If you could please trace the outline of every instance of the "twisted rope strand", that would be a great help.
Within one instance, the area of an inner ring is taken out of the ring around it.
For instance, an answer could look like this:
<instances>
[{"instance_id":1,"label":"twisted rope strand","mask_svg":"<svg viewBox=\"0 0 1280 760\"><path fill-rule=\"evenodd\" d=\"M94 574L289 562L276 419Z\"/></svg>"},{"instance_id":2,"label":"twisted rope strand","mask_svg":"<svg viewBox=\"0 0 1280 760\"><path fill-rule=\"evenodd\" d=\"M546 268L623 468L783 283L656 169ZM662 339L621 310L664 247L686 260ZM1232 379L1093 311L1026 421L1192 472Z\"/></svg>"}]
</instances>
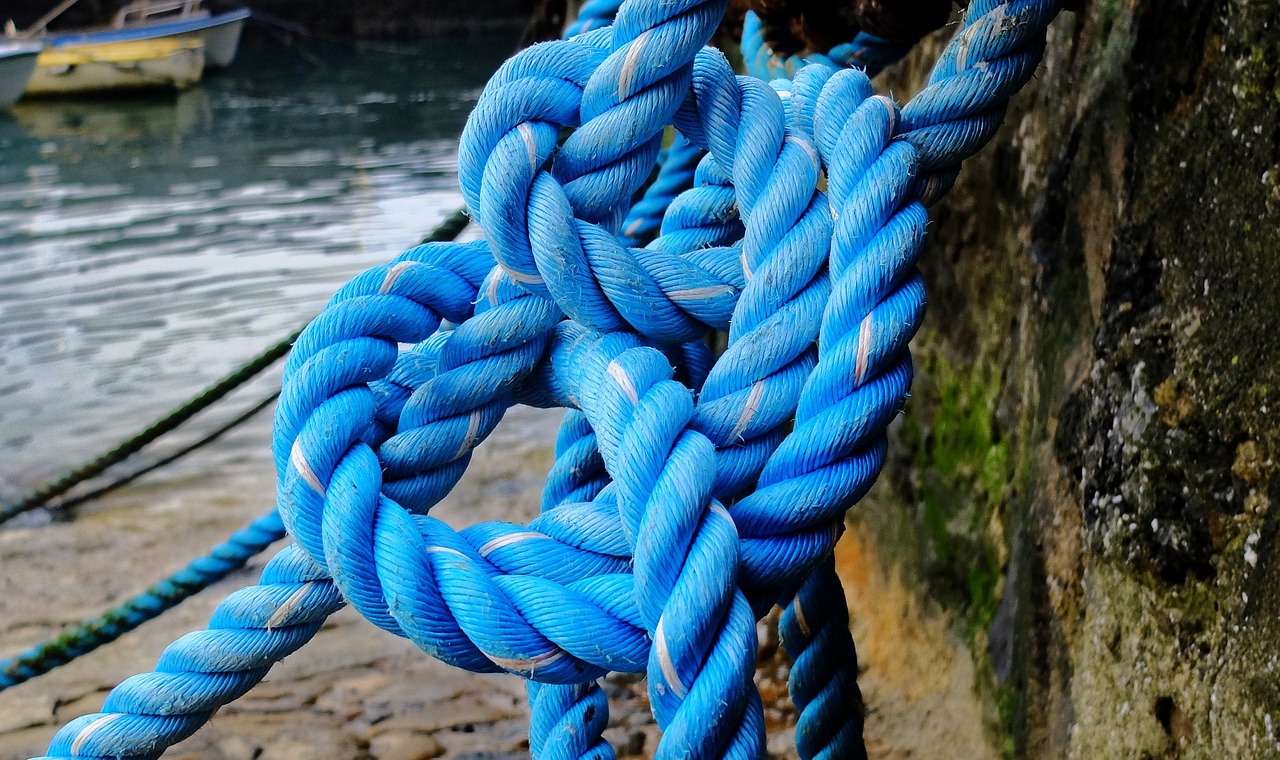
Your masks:
<instances>
[{"instance_id":1,"label":"twisted rope strand","mask_svg":"<svg viewBox=\"0 0 1280 760\"><path fill-rule=\"evenodd\" d=\"M275 510L239 530L204 556L197 558L180 570L104 613L0 663L0 691L46 673L112 641L152 619L242 567L247 561L284 536L284 528Z\"/></svg>"},{"instance_id":2,"label":"twisted rope strand","mask_svg":"<svg viewBox=\"0 0 1280 760\"><path fill-rule=\"evenodd\" d=\"M891 107L867 112L864 105L851 112L852 99L831 96L841 85L815 87L812 82L796 82L801 93L821 92L815 105L813 98L797 97L799 118L814 124L827 166L834 206L840 207L842 198L861 199L851 207L846 201L837 228L831 263L833 276L839 278L826 312L821 342L823 357L807 387L796 417L796 429L792 436L801 442L789 452L781 451L769 463L779 468L762 473L758 489L749 499L766 495L779 470L793 465L785 464L789 453L793 463L814 460L814 436L821 438L828 422L819 410L839 398L852 370L856 382L875 364L878 353L889 358L899 350L904 354L909 335L877 336L876 309L869 313L856 305L857 293L876 292L875 282L897 277L903 263L909 265L920 245L910 240L921 234L928 217L918 203L903 207L896 218L907 220L894 235L885 238L890 250L898 251L898 266L888 265L874 256L858 261L852 254L863 244L875 244L877 226L883 226L887 234L894 224L884 225L885 214L901 204L906 195L903 191L911 169L897 171L897 182L890 178L874 179L864 191L852 185L865 170L875 177L877 165L888 168L893 146L879 159L874 158L894 130L895 113ZM806 753L825 753L831 749L812 739L816 736L829 737L834 746L840 737L862 730L859 710L834 711L816 706L811 717L803 707L801 723L807 726L805 741L811 745ZM935 82L947 82L949 63L967 55L975 39L984 40L994 20L1006 18L1003 7L987 3L984 8L972 8L969 18L970 26L952 42L931 79ZM818 638L793 654L798 660L793 674L801 683L814 677L818 662L830 662L846 649L847 625L842 622L842 631ZM991 43L985 53L1009 52L1018 44L1031 46L1036 62L1043 43L1043 25L1038 30L1004 26L1022 36L1015 40L1007 33L999 44ZM920 183L916 189L927 200L936 198L949 187L949 181ZM935 95L922 101L914 100L906 106L927 113L943 100ZM843 450L851 463L858 457L857 446L846 443ZM908 133L907 139L931 147L920 133ZM870 461L872 479L879 468L876 456ZM1046 25L1056 10L1052 9L1038 20ZM889 326L899 328L910 322L892 319ZM855 491L844 497L850 503L861 494ZM854 77L844 74L845 86L849 86ZM743 505L735 509L735 519L740 518ZM980 56L975 66L985 71ZM856 676L856 660L852 660L855 670L846 680ZM856 324L858 338L850 341ZM809 77L821 79L826 75L817 73ZM843 606L831 590L832 600ZM838 449L828 456L839 457ZM808 115L816 105L817 114ZM953 116L964 112L952 109ZM851 641L846 650L852 652Z\"/></svg>"},{"instance_id":3,"label":"twisted rope strand","mask_svg":"<svg viewBox=\"0 0 1280 760\"><path fill-rule=\"evenodd\" d=\"M159 757L164 749L194 733L221 706L241 696L266 675L270 666L301 646L319 630L325 619L343 606L342 598L323 571L293 544L280 552L265 566L259 584L236 591L218 605L206 630L190 633L171 644L160 657L155 672L131 677L114 688L99 713L78 717L59 730L42 760L73 758L114 758L133 760Z\"/></svg>"},{"instance_id":4,"label":"twisted rope strand","mask_svg":"<svg viewBox=\"0 0 1280 760\"><path fill-rule=\"evenodd\" d=\"M951 40L932 71L928 85L903 108L901 134L919 150L922 172L917 193L923 203L932 204L953 185L961 161L974 153L989 141L1003 120L1009 98L1030 79L1043 56L1047 26L1061 9L1062 0L974 0L967 10L963 31Z\"/></svg>"},{"instance_id":5,"label":"twisted rope strand","mask_svg":"<svg viewBox=\"0 0 1280 760\"><path fill-rule=\"evenodd\" d=\"M849 631L849 615L843 589L832 559L828 558L809 576L791 601L783 607L779 625L780 638L793 663L788 679L788 692L799 713L795 730L795 742L798 755L803 758L848 758L852 760L865 760L867 754L862 741L865 708L856 679L858 672L857 657Z\"/></svg>"},{"instance_id":6,"label":"twisted rope strand","mask_svg":"<svg viewBox=\"0 0 1280 760\"><path fill-rule=\"evenodd\" d=\"M879 464L878 459L882 459L882 454L877 455L877 447L873 447L870 451L870 462L867 458L863 457L863 461L857 463L862 464L860 469L861 475L856 472L853 480L855 483L860 481L869 484L870 479L873 479L874 473L878 472ZM868 362L872 356L865 346L869 343L869 336L863 335L863 343L864 347L863 352L854 351L854 370L859 371L859 375L867 370ZM954 50L969 43L975 37L974 32L966 32L965 35L958 38L956 44L952 45L951 50ZM847 501L845 505L860 496L860 490L858 486L848 492L842 495ZM901 389L901 393L889 393L886 398L901 397L905 394L905 377L902 377ZM925 194L933 193L935 198L937 193L942 191L945 187L938 186L935 183L931 191L927 185L924 190ZM904 333L900 333L901 338L896 342L905 343L905 339L909 339L910 333L914 333L914 327ZM874 321L863 322L865 328L870 328L869 332L874 330ZM909 325L918 324L918 314L915 319L899 323ZM814 537L818 537L819 541L815 542L814 549L822 549L822 542L819 535ZM851 237L846 223L846 229L844 233L845 237ZM1048 19L1052 17L1050 13L1043 19L1046 24ZM917 224L916 228L923 230L923 224ZM923 298L919 298L914 300L919 303L923 303ZM864 357L859 366L858 356ZM739 511L735 511L735 517L739 517ZM840 267L840 264L833 264L833 267ZM975 9L974 13L978 13L980 9ZM915 210L916 214L919 214L919 210ZM864 330L859 330L859 333L863 333ZM996 13L995 9L990 13ZM864 320L869 318L864 316ZM960 111L955 112L960 114ZM882 408L885 405L881 404Z\"/></svg>"},{"instance_id":7,"label":"twisted rope strand","mask_svg":"<svg viewBox=\"0 0 1280 760\"><path fill-rule=\"evenodd\" d=\"M527 685L531 713L529 734L531 755L542 760L611 760L616 756L614 750L601 736L608 722L608 705L605 696L596 683L562 686L544 684L528 680Z\"/></svg>"},{"instance_id":8,"label":"twisted rope strand","mask_svg":"<svg viewBox=\"0 0 1280 760\"><path fill-rule=\"evenodd\" d=\"M697 164L704 152L675 133L671 145L661 150L658 157L659 170L656 178L644 191L643 196L630 207L618 237L624 245L631 247L641 246L651 241L659 230L665 210L676 196L692 185ZM612 24L621 4L618 0L589 0L580 8L577 18L566 28L563 38L570 39L584 32Z\"/></svg>"}]
</instances>

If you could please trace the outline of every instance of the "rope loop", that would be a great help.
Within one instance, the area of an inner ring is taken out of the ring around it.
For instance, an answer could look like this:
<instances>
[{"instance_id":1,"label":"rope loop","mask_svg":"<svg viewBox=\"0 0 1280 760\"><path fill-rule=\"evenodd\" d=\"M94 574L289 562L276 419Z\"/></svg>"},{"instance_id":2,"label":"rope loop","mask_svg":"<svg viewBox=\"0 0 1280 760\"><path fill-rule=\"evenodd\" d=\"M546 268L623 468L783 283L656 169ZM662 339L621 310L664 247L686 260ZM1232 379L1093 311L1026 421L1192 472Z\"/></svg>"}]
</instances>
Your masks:
<instances>
[{"instance_id":1,"label":"rope loop","mask_svg":"<svg viewBox=\"0 0 1280 760\"><path fill-rule=\"evenodd\" d=\"M424 245L352 279L300 337L286 365L273 442L281 517L297 546L276 558L302 582L279 585L274 574L216 614L210 630L171 646L153 675L125 683L100 715L71 725L55 739L51 753L145 756L185 735L264 675L270 663L301 645L342 598L384 630L410 638L431 655L474 672L513 672L530 680L535 713L531 746L539 757L609 757L598 733L608 721L596 679L609 671L646 672L652 710L664 733L656 756L756 758L765 749L762 705L755 686L756 618L778 601L790 605L783 629L797 659L794 692L805 711L802 756L859 756L862 715L853 650L830 559L846 511L870 488L886 456L886 427L906 403L912 372L908 344L924 317L925 289L915 266L929 221L924 204L946 190L959 160L978 148L1037 62L1056 0L977 0L924 92L900 110L859 71L813 64L772 85L734 73L722 53L705 47L724 9L720 0L627 0L610 25L528 49L503 66L484 90L462 136L458 176L485 242ZM457 531L428 513L463 473L472 451L516 402L568 408L539 518L524 526L490 521ZM622 242L630 202L650 174L668 125L703 152L691 186L671 200L658 237L641 249ZM702 340L711 328L727 331L728 347L714 363ZM826 680L813 673L826 660L835 664ZM570 716L583 735L565 737ZM127 746L112 724L141 742Z\"/></svg>"},{"instance_id":2,"label":"rope loop","mask_svg":"<svg viewBox=\"0 0 1280 760\"><path fill-rule=\"evenodd\" d=\"M736 291L731 283L689 260L624 248L615 237L634 193L649 174L665 128L687 92L693 56L710 38L724 10L722 1L623 5L612 26L569 41L541 44L517 56L486 88L463 135L459 166L465 194L493 247L495 257L511 278L534 294L554 299L569 317L602 330L634 329L663 342L684 343L726 323ZM560 128L578 126L562 144L556 146ZM511 109L512 92L519 87L521 108Z\"/></svg>"}]
</instances>

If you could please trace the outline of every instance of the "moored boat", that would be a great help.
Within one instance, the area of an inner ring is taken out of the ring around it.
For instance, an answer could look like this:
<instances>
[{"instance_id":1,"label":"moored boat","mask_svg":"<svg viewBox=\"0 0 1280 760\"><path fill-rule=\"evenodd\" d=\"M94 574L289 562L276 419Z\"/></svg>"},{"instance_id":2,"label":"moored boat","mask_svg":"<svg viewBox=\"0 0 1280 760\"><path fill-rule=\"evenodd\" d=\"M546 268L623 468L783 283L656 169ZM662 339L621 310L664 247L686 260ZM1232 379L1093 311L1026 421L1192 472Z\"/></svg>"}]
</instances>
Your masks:
<instances>
[{"instance_id":1,"label":"moored boat","mask_svg":"<svg viewBox=\"0 0 1280 760\"><path fill-rule=\"evenodd\" d=\"M200 33L205 49L205 66L211 68L224 68L232 64L236 55L244 23L252 13L244 8L213 14L202 8L200 0L142 0L124 6L116 15L112 25L113 29L147 29L153 32L176 34L195 31Z\"/></svg>"},{"instance_id":2,"label":"moored boat","mask_svg":"<svg viewBox=\"0 0 1280 760\"><path fill-rule=\"evenodd\" d=\"M213 14L201 7L200 0L142 0L122 7L109 28L46 34L47 24L78 0L64 0L31 28L19 35L32 44L44 44L22 95L81 94L145 88L185 89L199 81L206 66L221 68L230 65L236 56L241 30L250 13L246 8Z\"/></svg>"},{"instance_id":3,"label":"moored boat","mask_svg":"<svg viewBox=\"0 0 1280 760\"><path fill-rule=\"evenodd\" d=\"M12 105L22 94L36 66L37 58L44 46L42 42L30 41L11 41L0 39L0 109Z\"/></svg>"}]
</instances>

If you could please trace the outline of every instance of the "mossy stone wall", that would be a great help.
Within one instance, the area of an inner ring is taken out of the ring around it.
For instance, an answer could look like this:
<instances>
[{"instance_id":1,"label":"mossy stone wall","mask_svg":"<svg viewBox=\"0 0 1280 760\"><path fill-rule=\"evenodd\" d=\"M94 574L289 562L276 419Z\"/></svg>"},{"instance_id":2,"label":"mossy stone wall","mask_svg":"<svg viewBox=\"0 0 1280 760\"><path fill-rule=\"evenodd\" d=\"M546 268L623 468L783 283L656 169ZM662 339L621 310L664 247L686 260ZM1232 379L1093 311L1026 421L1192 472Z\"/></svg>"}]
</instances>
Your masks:
<instances>
[{"instance_id":1,"label":"mossy stone wall","mask_svg":"<svg viewBox=\"0 0 1280 760\"><path fill-rule=\"evenodd\" d=\"M923 268L931 299L926 325L914 344L917 378L906 414L895 426L891 461L872 495L855 510L842 560L866 671L871 747L891 757L1251 758L1280 757L1280 549L1276 547L1280 444L1280 4L1258 0L1094 0L1083 12L1058 18L1038 78L1017 96L997 140L965 165L958 186L936 208ZM885 77L900 99L919 87L946 31ZM936 687L909 688L895 666L932 674ZM918 662L909 657L911 641L875 642L874 634L917 631ZM975 719L983 725L981 737L955 741ZM921 730L941 741L917 747Z\"/></svg>"}]
</instances>

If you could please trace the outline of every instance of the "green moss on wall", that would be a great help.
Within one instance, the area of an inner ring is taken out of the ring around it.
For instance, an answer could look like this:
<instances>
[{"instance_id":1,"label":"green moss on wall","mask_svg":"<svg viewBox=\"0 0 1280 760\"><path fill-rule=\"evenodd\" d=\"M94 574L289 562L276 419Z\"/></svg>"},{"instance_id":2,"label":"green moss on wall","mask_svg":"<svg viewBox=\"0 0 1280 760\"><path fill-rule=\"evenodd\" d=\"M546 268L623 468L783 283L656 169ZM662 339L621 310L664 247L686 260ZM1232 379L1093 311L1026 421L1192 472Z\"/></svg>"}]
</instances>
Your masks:
<instances>
[{"instance_id":1,"label":"green moss on wall","mask_svg":"<svg viewBox=\"0 0 1280 760\"><path fill-rule=\"evenodd\" d=\"M997 140L966 164L955 191L936 208L923 268L931 299L926 324L914 346L918 374L907 410L895 431L886 475L856 519L891 575L902 578L923 605L940 611L971 657L973 692L990 721L991 746L1009 758L1280 758L1280 512L1280 409L1280 308L1280 33L1280 5L1239 0L1096 0L1085 14L1058 19L1036 84L1018 97ZM894 92L911 93L937 49L926 49L895 73Z\"/></svg>"}]
</instances>

